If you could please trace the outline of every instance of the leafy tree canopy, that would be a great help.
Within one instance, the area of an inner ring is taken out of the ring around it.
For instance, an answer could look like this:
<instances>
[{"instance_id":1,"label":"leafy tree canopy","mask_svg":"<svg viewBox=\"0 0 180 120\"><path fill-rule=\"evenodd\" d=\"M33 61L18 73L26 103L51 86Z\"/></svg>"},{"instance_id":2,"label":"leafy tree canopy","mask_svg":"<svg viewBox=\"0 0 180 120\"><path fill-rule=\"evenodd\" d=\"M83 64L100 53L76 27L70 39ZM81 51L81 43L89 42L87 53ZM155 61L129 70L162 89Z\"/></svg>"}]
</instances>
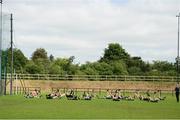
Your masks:
<instances>
[{"instance_id":1,"label":"leafy tree canopy","mask_svg":"<svg viewBox=\"0 0 180 120\"><path fill-rule=\"evenodd\" d=\"M77 64L74 63L75 56L71 56L68 58L56 58L51 54L48 58L46 50L43 48L39 48L34 51L30 60L27 59L22 52L18 49L14 49L14 68L16 71L16 73L24 73L24 72L32 74L45 74L76 75L103 75L101 76L108 75L151 75L155 76L160 75L167 75L174 76L177 74L176 71L176 64L171 63L167 61L153 61L153 63L144 62L141 58L142 57L134 56L136 57L131 57L129 53L124 50L121 45L117 43L110 43L107 48L105 48L103 56L101 57L99 61L91 62L85 62L87 63L81 65ZM10 73L11 57L11 52L9 48L8 50L4 51L2 51L2 58L3 56L2 63L2 72L6 71ZM3 69L7 68L7 70Z\"/></svg>"},{"instance_id":2,"label":"leafy tree canopy","mask_svg":"<svg viewBox=\"0 0 180 120\"><path fill-rule=\"evenodd\" d=\"M48 58L46 50L43 48L39 48L37 49L36 49L32 55L32 60L35 61L39 59L42 59L47 60Z\"/></svg>"},{"instance_id":3,"label":"leafy tree canopy","mask_svg":"<svg viewBox=\"0 0 180 120\"><path fill-rule=\"evenodd\" d=\"M102 58L100 59L101 63L102 61L107 62L117 60L122 60L127 61L125 60L129 59L130 55L124 50L126 49L123 49L121 45L117 43L110 43L108 46L108 48L105 48L104 54Z\"/></svg>"},{"instance_id":4,"label":"leafy tree canopy","mask_svg":"<svg viewBox=\"0 0 180 120\"><path fill-rule=\"evenodd\" d=\"M28 61L28 59L24 56L23 52L19 49L15 49L17 48L13 49L13 64L14 70L18 73L22 73L24 72L24 68ZM11 53L11 49L6 49L8 50L2 51L3 60L2 58L2 65L3 67L6 63L7 68L7 72L10 72L11 64L11 59L12 61L11 55L12 57Z\"/></svg>"}]
</instances>

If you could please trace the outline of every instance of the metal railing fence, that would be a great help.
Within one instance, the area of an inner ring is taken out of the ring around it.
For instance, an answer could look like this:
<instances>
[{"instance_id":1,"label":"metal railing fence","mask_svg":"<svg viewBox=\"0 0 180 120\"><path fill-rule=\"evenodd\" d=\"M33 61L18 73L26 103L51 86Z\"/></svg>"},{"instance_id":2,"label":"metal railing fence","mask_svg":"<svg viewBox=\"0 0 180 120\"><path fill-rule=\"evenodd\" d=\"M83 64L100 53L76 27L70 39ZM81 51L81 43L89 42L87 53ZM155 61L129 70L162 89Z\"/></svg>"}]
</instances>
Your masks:
<instances>
[{"instance_id":1,"label":"metal railing fence","mask_svg":"<svg viewBox=\"0 0 180 120\"><path fill-rule=\"evenodd\" d=\"M175 82L180 79L174 76L136 76L120 75L63 75L47 74L14 74L13 77L13 79L17 79L26 80L81 80L98 81L146 81L161 82L159 81L166 82ZM6 78L9 79L11 78L11 74L7 74Z\"/></svg>"}]
</instances>

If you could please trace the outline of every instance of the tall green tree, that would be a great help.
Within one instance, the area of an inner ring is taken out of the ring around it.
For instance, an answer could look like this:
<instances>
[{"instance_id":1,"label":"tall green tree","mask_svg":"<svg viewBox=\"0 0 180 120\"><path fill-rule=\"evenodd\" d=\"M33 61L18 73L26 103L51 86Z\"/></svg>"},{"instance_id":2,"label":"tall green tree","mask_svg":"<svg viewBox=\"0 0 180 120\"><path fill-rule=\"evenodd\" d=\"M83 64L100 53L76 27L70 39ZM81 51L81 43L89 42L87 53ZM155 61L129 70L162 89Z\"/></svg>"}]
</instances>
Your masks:
<instances>
[{"instance_id":1,"label":"tall green tree","mask_svg":"<svg viewBox=\"0 0 180 120\"><path fill-rule=\"evenodd\" d=\"M127 63L128 69L129 74L132 75L142 75L150 71L151 69L150 64L149 63L145 63L141 58L142 57L130 57L132 58L128 59Z\"/></svg>"},{"instance_id":2,"label":"tall green tree","mask_svg":"<svg viewBox=\"0 0 180 120\"><path fill-rule=\"evenodd\" d=\"M80 68L80 72L81 70L84 74L89 75L97 75L100 73L95 69L94 64L95 63L87 62L86 63L81 65Z\"/></svg>"},{"instance_id":3,"label":"tall green tree","mask_svg":"<svg viewBox=\"0 0 180 120\"><path fill-rule=\"evenodd\" d=\"M57 74L64 75L65 73L65 72L62 67L57 64L55 62L51 63L51 64L49 68L49 74Z\"/></svg>"},{"instance_id":4,"label":"tall green tree","mask_svg":"<svg viewBox=\"0 0 180 120\"><path fill-rule=\"evenodd\" d=\"M77 72L79 68L79 66L75 64L73 64L73 62L75 58L76 57L72 56L68 58L58 58L53 61L53 66L56 66L57 73L59 73L61 70L62 75L63 74L75 75ZM53 69L52 67L51 70ZM55 73L55 68L54 71ZM59 71L58 69L59 67Z\"/></svg>"},{"instance_id":5,"label":"tall green tree","mask_svg":"<svg viewBox=\"0 0 180 120\"><path fill-rule=\"evenodd\" d=\"M97 72L98 70L99 75L113 75L113 67L109 64L105 62L95 62L94 64L94 68L95 68Z\"/></svg>"},{"instance_id":6,"label":"tall green tree","mask_svg":"<svg viewBox=\"0 0 180 120\"><path fill-rule=\"evenodd\" d=\"M43 74L44 72L44 67L42 66L40 66L34 63L33 61L29 61L26 65L25 67L25 71L30 74Z\"/></svg>"},{"instance_id":7,"label":"tall green tree","mask_svg":"<svg viewBox=\"0 0 180 120\"><path fill-rule=\"evenodd\" d=\"M126 49L123 49L121 45L117 43L110 43L108 46L108 48L105 48L103 57L99 60L102 62L103 60L104 62L115 61L120 60L127 61L128 60L130 56L125 50Z\"/></svg>"},{"instance_id":8,"label":"tall green tree","mask_svg":"<svg viewBox=\"0 0 180 120\"><path fill-rule=\"evenodd\" d=\"M176 68L175 64L171 63L167 61L153 61L152 66L152 70L147 74L149 75L164 76L174 76L178 73L176 73Z\"/></svg>"},{"instance_id":9,"label":"tall green tree","mask_svg":"<svg viewBox=\"0 0 180 120\"><path fill-rule=\"evenodd\" d=\"M127 67L124 61L118 60L119 61L114 61L109 64L113 67L112 68L113 75L128 75Z\"/></svg>"},{"instance_id":10,"label":"tall green tree","mask_svg":"<svg viewBox=\"0 0 180 120\"><path fill-rule=\"evenodd\" d=\"M168 61L153 61L153 69L155 69L162 72L164 71L175 70L176 69L173 63L169 63Z\"/></svg>"},{"instance_id":11,"label":"tall green tree","mask_svg":"<svg viewBox=\"0 0 180 120\"><path fill-rule=\"evenodd\" d=\"M20 49L15 49L17 48L13 49L13 68L16 72L17 73L23 73L25 72L24 68L28 61L28 60ZM11 49L7 49L7 50L3 52L3 55L7 56L5 57L7 64L7 72L10 72L11 66L11 59L12 61L11 56L12 56L11 52ZM5 62L4 60L3 62Z\"/></svg>"},{"instance_id":12,"label":"tall green tree","mask_svg":"<svg viewBox=\"0 0 180 120\"><path fill-rule=\"evenodd\" d=\"M48 58L48 56L46 50L43 48L39 48L37 49L33 52L31 59L32 59L32 60L35 64L36 65L41 68L43 68L42 73L46 74L49 73L50 61Z\"/></svg>"},{"instance_id":13,"label":"tall green tree","mask_svg":"<svg viewBox=\"0 0 180 120\"><path fill-rule=\"evenodd\" d=\"M14 61L14 69L17 71L15 72L19 72L23 73L24 72L24 68L28 61L28 60L20 49L15 49L13 50L14 54L13 52L14 56L13 54L14 58L13 57ZM10 53L9 55L11 55Z\"/></svg>"},{"instance_id":14,"label":"tall green tree","mask_svg":"<svg viewBox=\"0 0 180 120\"><path fill-rule=\"evenodd\" d=\"M33 52L31 60L32 59L34 61L39 60L37 59L42 59L47 60L48 58L46 50L43 48L39 48L37 49Z\"/></svg>"}]
</instances>

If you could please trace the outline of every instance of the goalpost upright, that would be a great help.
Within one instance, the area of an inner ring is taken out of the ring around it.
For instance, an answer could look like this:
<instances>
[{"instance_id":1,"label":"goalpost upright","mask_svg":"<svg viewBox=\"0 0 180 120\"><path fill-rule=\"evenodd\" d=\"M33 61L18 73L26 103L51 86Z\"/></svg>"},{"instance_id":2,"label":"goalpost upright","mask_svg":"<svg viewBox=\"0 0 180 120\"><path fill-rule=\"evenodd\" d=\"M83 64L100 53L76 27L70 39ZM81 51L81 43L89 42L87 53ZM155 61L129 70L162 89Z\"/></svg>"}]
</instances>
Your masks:
<instances>
[{"instance_id":1,"label":"goalpost upright","mask_svg":"<svg viewBox=\"0 0 180 120\"><path fill-rule=\"evenodd\" d=\"M11 96L12 94L12 89L13 73L13 25L13 14L3 13L2 6L3 2L4 1L0 0L0 95L6 95L6 85L9 84L10 88L8 89L10 93ZM9 72L11 73L11 77L9 81L11 82L7 83L7 73ZM7 62L10 61L10 70L8 70L8 66ZM11 57L7 55L9 54L8 53L9 49L11 53ZM10 49L9 47L10 44Z\"/></svg>"},{"instance_id":2,"label":"goalpost upright","mask_svg":"<svg viewBox=\"0 0 180 120\"><path fill-rule=\"evenodd\" d=\"M0 11L0 95L4 94L3 93L3 88L2 75L2 0L0 0L0 8L1 6Z\"/></svg>"}]
</instances>

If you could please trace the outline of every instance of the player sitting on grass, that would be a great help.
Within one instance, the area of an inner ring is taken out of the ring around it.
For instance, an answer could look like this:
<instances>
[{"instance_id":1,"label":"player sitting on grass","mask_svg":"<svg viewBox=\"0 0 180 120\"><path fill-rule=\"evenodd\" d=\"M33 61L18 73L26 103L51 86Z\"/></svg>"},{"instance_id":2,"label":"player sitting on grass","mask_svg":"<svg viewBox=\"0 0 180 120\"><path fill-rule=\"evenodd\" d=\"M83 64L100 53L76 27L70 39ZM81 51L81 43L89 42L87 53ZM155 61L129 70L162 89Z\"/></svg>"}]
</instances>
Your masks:
<instances>
[{"instance_id":1,"label":"player sitting on grass","mask_svg":"<svg viewBox=\"0 0 180 120\"><path fill-rule=\"evenodd\" d=\"M61 98L61 94L60 94L59 90L55 90L57 91L51 93L47 95L46 94L46 99L54 99Z\"/></svg>"},{"instance_id":2,"label":"player sitting on grass","mask_svg":"<svg viewBox=\"0 0 180 120\"><path fill-rule=\"evenodd\" d=\"M68 91L66 94L67 99L70 100L78 100L78 98L75 94L74 96L74 90L72 88L69 93Z\"/></svg>"},{"instance_id":3,"label":"player sitting on grass","mask_svg":"<svg viewBox=\"0 0 180 120\"><path fill-rule=\"evenodd\" d=\"M86 100L91 100L92 98L92 96L88 93L90 92L85 92L85 90L82 96L83 99Z\"/></svg>"},{"instance_id":4,"label":"player sitting on grass","mask_svg":"<svg viewBox=\"0 0 180 120\"><path fill-rule=\"evenodd\" d=\"M134 95L132 96L133 95L123 96L121 94L121 99L130 101L134 101Z\"/></svg>"},{"instance_id":5,"label":"player sitting on grass","mask_svg":"<svg viewBox=\"0 0 180 120\"><path fill-rule=\"evenodd\" d=\"M34 98L32 94L32 92L28 92L30 93L25 93L24 97L27 98Z\"/></svg>"},{"instance_id":6,"label":"player sitting on grass","mask_svg":"<svg viewBox=\"0 0 180 120\"><path fill-rule=\"evenodd\" d=\"M135 99L139 99L141 95L140 96L139 90L136 90L134 94L134 97Z\"/></svg>"},{"instance_id":7,"label":"player sitting on grass","mask_svg":"<svg viewBox=\"0 0 180 120\"><path fill-rule=\"evenodd\" d=\"M34 91L27 93L26 93L24 97L29 98L39 98L43 96L39 93L41 92L35 89Z\"/></svg>"},{"instance_id":8,"label":"player sitting on grass","mask_svg":"<svg viewBox=\"0 0 180 120\"><path fill-rule=\"evenodd\" d=\"M116 90L113 96L112 95L112 100L115 101L119 101L120 100L119 97L118 92Z\"/></svg>"},{"instance_id":9,"label":"player sitting on grass","mask_svg":"<svg viewBox=\"0 0 180 120\"><path fill-rule=\"evenodd\" d=\"M134 96L133 98L130 94L130 96L128 96L124 99L130 101L134 101Z\"/></svg>"},{"instance_id":10,"label":"player sitting on grass","mask_svg":"<svg viewBox=\"0 0 180 120\"><path fill-rule=\"evenodd\" d=\"M105 98L108 99L112 99L112 95L109 89L108 88Z\"/></svg>"},{"instance_id":11,"label":"player sitting on grass","mask_svg":"<svg viewBox=\"0 0 180 120\"><path fill-rule=\"evenodd\" d=\"M123 96L120 89L116 90L115 93L117 93L119 99L126 100L133 100L135 99L131 96Z\"/></svg>"},{"instance_id":12,"label":"player sitting on grass","mask_svg":"<svg viewBox=\"0 0 180 120\"><path fill-rule=\"evenodd\" d=\"M157 92L155 90L154 95L152 98L151 96L149 101L152 102L158 102L160 100L157 96L156 98Z\"/></svg>"},{"instance_id":13,"label":"player sitting on grass","mask_svg":"<svg viewBox=\"0 0 180 120\"><path fill-rule=\"evenodd\" d=\"M149 90L147 90L146 95L142 96L144 95L140 95L139 99L142 100L146 101L150 101L150 95Z\"/></svg>"},{"instance_id":14,"label":"player sitting on grass","mask_svg":"<svg viewBox=\"0 0 180 120\"><path fill-rule=\"evenodd\" d=\"M142 96L141 95L140 100L142 100L150 102L158 102L159 100L160 99L156 97L156 92L154 92L154 96L152 98L150 95L149 90L147 90L146 95L147 96Z\"/></svg>"},{"instance_id":15,"label":"player sitting on grass","mask_svg":"<svg viewBox=\"0 0 180 120\"><path fill-rule=\"evenodd\" d=\"M166 97L161 97L160 90L156 91L155 90L153 98L150 99L150 102L157 102L161 100L165 100ZM159 96L157 98L157 95L159 92Z\"/></svg>"},{"instance_id":16,"label":"player sitting on grass","mask_svg":"<svg viewBox=\"0 0 180 120\"><path fill-rule=\"evenodd\" d=\"M124 96L122 94L120 89L116 90L115 93L117 93L119 99L124 99Z\"/></svg>"},{"instance_id":17,"label":"player sitting on grass","mask_svg":"<svg viewBox=\"0 0 180 120\"><path fill-rule=\"evenodd\" d=\"M157 91L159 95L158 98L161 100L165 100L166 98L166 96L161 97L163 96L161 96L161 91L159 90Z\"/></svg>"}]
</instances>

